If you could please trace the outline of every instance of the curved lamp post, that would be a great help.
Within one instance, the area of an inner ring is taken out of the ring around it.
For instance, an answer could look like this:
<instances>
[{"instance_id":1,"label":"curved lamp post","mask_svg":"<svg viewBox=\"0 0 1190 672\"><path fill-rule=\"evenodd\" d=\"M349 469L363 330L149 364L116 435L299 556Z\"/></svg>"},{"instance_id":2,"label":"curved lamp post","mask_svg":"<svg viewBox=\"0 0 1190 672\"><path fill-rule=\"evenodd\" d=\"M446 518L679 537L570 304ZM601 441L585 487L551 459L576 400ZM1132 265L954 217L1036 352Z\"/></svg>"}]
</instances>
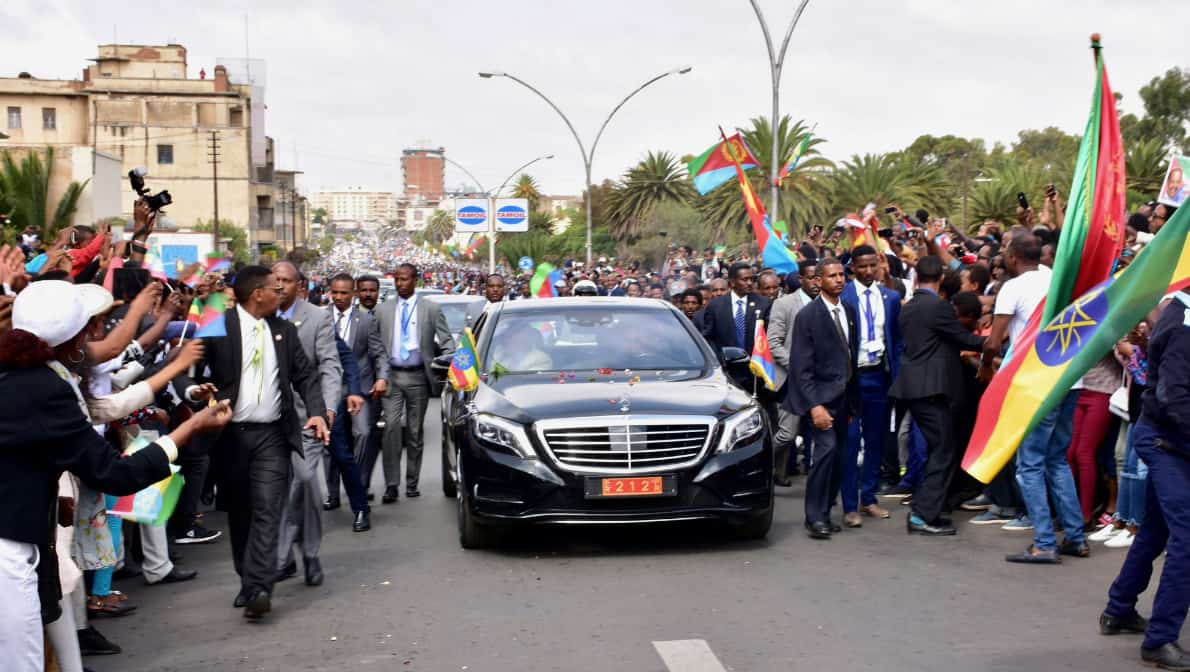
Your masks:
<instances>
[{"instance_id":1,"label":"curved lamp post","mask_svg":"<svg viewBox=\"0 0 1190 672\"><path fill-rule=\"evenodd\" d=\"M656 75L639 86L622 99L611 111L600 127L591 146L590 151L587 150L573 124L557 105L542 92L527 82L511 74L503 72L478 72L480 78L489 79L495 77L507 78L527 88L545 101L562 119L577 142L584 165L586 184L585 188L586 232L586 267L590 269L592 258L592 234L591 169L595 150L605 129L612 118L628 100L650 85L668 76L686 74L692 70L692 66L684 66Z\"/></svg>"}]
</instances>

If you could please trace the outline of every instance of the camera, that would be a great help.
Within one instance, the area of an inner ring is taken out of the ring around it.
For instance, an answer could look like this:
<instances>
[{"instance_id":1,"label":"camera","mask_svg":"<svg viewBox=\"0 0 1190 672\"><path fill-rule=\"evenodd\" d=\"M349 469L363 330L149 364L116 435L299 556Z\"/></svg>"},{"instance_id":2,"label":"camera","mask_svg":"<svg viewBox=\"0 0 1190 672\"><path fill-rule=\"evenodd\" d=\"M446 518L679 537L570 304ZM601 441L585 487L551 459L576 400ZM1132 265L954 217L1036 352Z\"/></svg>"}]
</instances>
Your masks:
<instances>
[{"instance_id":1,"label":"camera","mask_svg":"<svg viewBox=\"0 0 1190 672\"><path fill-rule=\"evenodd\" d=\"M163 189L154 195L149 193L149 189L145 187L144 179L147 175L146 168L139 167L129 171L128 176L129 181L132 188L137 194L143 198L150 209L154 212L158 212L164 207L172 204L172 198L168 191Z\"/></svg>"}]
</instances>

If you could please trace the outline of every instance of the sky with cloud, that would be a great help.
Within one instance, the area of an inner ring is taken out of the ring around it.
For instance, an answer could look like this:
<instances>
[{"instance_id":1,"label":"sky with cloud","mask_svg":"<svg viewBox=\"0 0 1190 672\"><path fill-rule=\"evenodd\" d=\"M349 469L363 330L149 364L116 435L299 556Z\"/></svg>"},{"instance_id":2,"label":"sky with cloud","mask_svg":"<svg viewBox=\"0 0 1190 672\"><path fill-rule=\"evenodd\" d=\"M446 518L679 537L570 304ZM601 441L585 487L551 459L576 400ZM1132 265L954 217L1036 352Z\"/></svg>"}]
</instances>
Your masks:
<instances>
[{"instance_id":1,"label":"sky with cloud","mask_svg":"<svg viewBox=\"0 0 1190 672\"><path fill-rule=\"evenodd\" d=\"M717 140L717 127L744 126L751 117L771 114L770 72L760 26L746 0L407 0L341 3L292 1L116 4L65 0L8 0L0 5L0 77L27 71L40 78L78 78L99 43L182 44L188 48L191 78L204 66L209 74L218 58L250 56L268 61L267 132L279 143L279 167L302 169L304 190L350 186L400 191L400 150L428 142L465 166L489 189L536 155L555 154L530 170L548 194L577 194L583 187L583 167L576 143L563 122L542 100L508 79L480 79L478 70L513 73L546 93L566 113L587 145L615 103L653 75L689 64L691 73L662 79L628 102L610 123L594 155L593 179L615 178L650 150L697 154ZM1020 129L1052 126L1080 133L1089 108L1094 74L1087 36L1100 31L1113 88L1123 94L1122 111L1142 111L1137 89L1172 66L1189 67L1184 1L864 0L811 0L793 37L781 83L781 111L816 125L823 153L834 160L904 147L921 134L952 134L1010 143ZM759 1L779 42L797 2ZM448 186L472 182L456 169L448 168Z\"/></svg>"}]
</instances>

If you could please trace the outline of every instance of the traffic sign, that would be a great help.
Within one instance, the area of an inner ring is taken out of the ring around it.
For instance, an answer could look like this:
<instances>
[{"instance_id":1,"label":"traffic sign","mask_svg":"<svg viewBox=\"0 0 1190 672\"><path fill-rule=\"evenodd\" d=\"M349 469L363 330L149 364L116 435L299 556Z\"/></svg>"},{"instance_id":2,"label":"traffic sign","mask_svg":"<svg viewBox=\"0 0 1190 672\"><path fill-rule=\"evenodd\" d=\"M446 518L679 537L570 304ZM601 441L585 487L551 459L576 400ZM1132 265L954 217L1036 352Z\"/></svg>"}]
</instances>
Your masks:
<instances>
[{"instance_id":1,"label":"traffic sign","mask_svg":"<svg viewBox=\"0 0 1190 672\"><path fill-rule=\"evenodd\" d=\"M456 224L455 231L461 233L486 233L489 229L489 216L488 209L489 203L487 199L457 199L455 216Z\"/></svg>"},{"instance_id":2,"label":"traffic sign","mask_svg":"<svg viewBox=\"0 0 1190 672\"><path fill-rule=\"evenodd\" d=\"M523 198L495 199L496 230L502 232L525 232L529 230L528 221L529 215L528 200Z\"/></svg>"},{"instance_id":3,"label":"traffic sign","mask_svg":"<svg viewBox=\"0 0 1190 672\"><path fill-rule=\"evenodd\" d=\"M523 271L527 272L532 270L534 267L533 258L526 256L520 258L518 263L518 267Z\"/></svg>"}]
</instances>

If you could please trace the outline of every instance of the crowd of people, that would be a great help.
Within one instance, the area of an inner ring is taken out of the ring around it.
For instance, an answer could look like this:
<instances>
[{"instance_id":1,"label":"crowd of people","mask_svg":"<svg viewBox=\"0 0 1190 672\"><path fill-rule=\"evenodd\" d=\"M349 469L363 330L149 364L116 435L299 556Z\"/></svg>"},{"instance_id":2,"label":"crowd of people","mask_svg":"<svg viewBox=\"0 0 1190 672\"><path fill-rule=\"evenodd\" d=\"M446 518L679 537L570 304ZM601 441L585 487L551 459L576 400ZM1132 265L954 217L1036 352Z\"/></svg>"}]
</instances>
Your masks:
<instances>
[{"instance_id":1,"label":"crowd of people","mask_svg":"<svg viewBox=\"0 0 1190 672\"><path fill-rule=\"evenodd\" d=\"M419 495L425 417L439 367L455 345L441 306L423 299L418 285L493 302L534 299L530 274L485 274L399 239L358 241L336 248L313 269L286 261L185 280L159 280L143 267L154 214L138 201L132 239L114 242L105 228L71 227L47 250L28 236L0 250L0 388L12 402L0 410L0 487L8 512L0 523L0 581L14 598L0 619L0 637L14 669L42 670L46 640L60 670L82 670L81 656L120 652L92 624L96 619L127 616L136 609L134 597L112 588L113 578L142 576L147 585L195 580L198 572L174 566L171 546L215 542L224 534L204 524L204 504L226 512L232 559L241 584L230 604L254 620L270 612L274 584L302 572L307 585L320 585L322 520L348 500L354 532L370 531L373 472L381 461L384 505ZM674 245L661 270L602 258L590 268L568 261L550 295L642 297L672 302L720 356L726 375L755 396L770 414L778 488L805 476L805 532L817 541L891 517L894 504L903 505L909 534L955 536L954 509L976 512L969 523L1032 532L1033 542L1007 561L1045 565L1091 554L1090 542L1132 550L1099 624L1103 633L1146 632L1146 660L1190 666L1176 644L1190 592L1171 587L1149 623L1134 611L1155 559L1170 541L1165 575L1184 562L1182 523L1161 512L1183 457L1161 445L1184 447L1186 427L1154 380L1190 379L1183 338L1172 326L1190 307L1190 297L1178 297L1134 328L1021 443L1016 459L985 487L958 468L986 385L1047 293L1063 218L1059 197L1052 190L1039 214L1023 207L1014 226L988 221L972 236L923 211L864 209L862 229L815 227L793 245L797 270L781 274L754 257ZM176 507L152 520L117 514L119 500L176 474L184 479ZM1126 266L1173 214L1170 207L1150 203L1131 216L1117 268ZM190 306L210 304L216 294L226 306L222 332L196 337ZM728 349L751 353L763 332L776 365L771 387ZM382 301L383 283L391 279L394 295Z\"/></svg>"}]
</instances>

